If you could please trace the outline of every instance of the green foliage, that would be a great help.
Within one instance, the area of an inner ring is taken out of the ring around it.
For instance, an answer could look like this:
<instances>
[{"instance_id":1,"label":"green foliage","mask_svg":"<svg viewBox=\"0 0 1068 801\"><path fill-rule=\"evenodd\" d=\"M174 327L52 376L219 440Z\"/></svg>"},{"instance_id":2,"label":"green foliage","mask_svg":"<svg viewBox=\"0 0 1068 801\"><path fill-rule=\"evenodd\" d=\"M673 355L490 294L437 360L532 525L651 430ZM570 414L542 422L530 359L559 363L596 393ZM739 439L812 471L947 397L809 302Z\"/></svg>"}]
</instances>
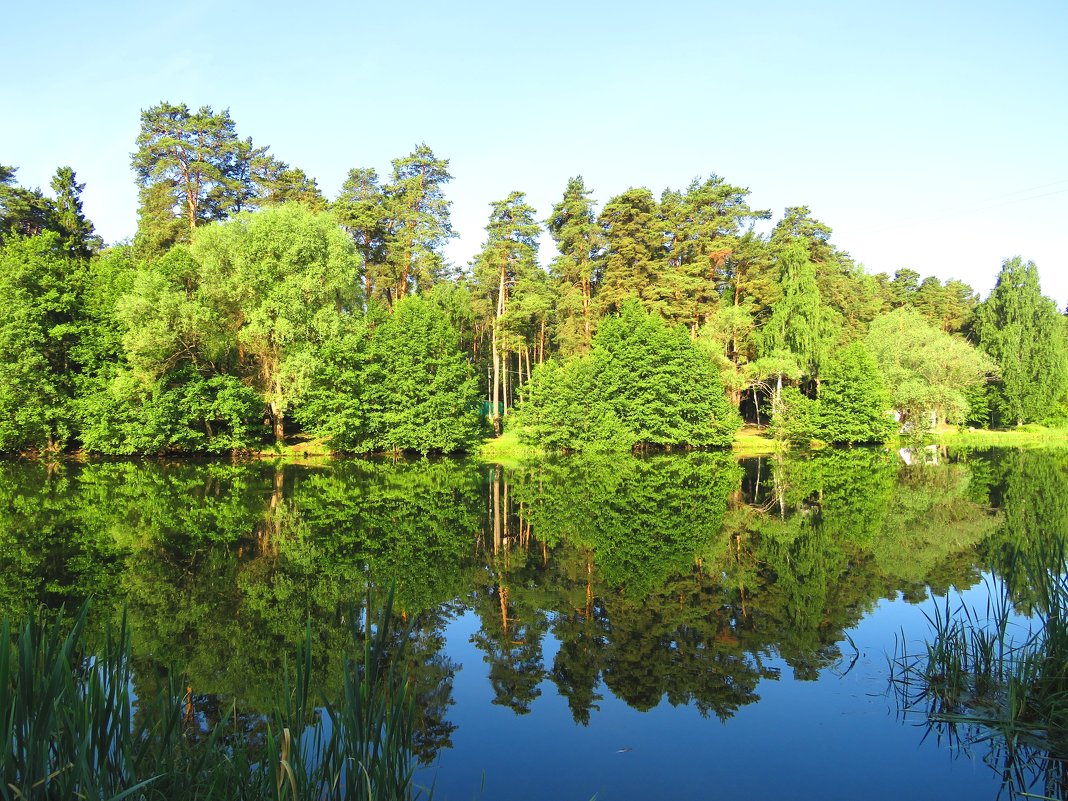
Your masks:
<instances>
[{"instance_id":1,"label":"green foliage","mask_svg":"<svg viewBox=\"0 0 1068 801\"><path fill-rule=\"evenodd\" d=\"M79 294L85 282L84 264L60 253L60 243L55 234L9 239L0 248L0 451L60 450L74 434L73 407L74 378L78 368L74 353L80 324Z\"/></svg>"},{"instance_id":2,"label":"green foliage","mask_svg":"<svg viewBox=\"0 0 1068 801\"><path fill-rule=\"evenodd\" d=\"M997 424L1004 426L1046 421L1058 415L1058 405L1068 389L1068 347L1063 322L1053 301L1042 295L1035 265L1016 257L1003 262L995 288L976 311L975 332L981 348L1001 365L1000 379L992 389L990 400Z\"/></svg>"},{"instance_id":3,"label":"green foliage","mask_svg":"<svg viewBox=\"0 0 1068 801\"><path fill-rule=\"evenodd\" d=\"M821 439L820 430L821 408L818 401L808 398L798 388L789 386L782 389L779 403L770 427L771 436L796 446L808 447L813 439Z\"/></svg>"},{"instance_id":4,"label":"green foliage","mask_svg":"<svg viewBox=\"0 0 1068 801\"><path fill-rule=\"evenodd\" d=\"M0 244L9 237L26 236L35 236L51 229L54 215L53 207L39 189L26 189L15 184L15 175L17 168L0 164Z\"/></svg>"},{"instance_id":5,"label":"green foliage","mask_svg":"<svg viewBox=\"0 0 1068 801\"><path fill-rule=\"evenodd\" d=\"M56 196L53 206L54 227L60 233L63 248L71 257L86 259L101 248L102 242L95 233L93 224L85 216L82 209L81 194L86 185L77 183L75 171L69 167L62 167L57 170L50 185Z\"/></svg>"},{"instance_id":6,"label":"green foliage","mask_svg":"<svg viewBox=\"0 0 1068 801\"><path fill-rule=\"evenodd\" d=\"M636 301L625 304L620 314L603 320L589 355L574 358L560 367L539 367L516 416L523 440L554 450L626 450L634 446L727 446L739 425L736 413L726 401L716 367L699 351L682 328L669 328L659 317L645 313Z\"/></svg>"},{"instance_id":7,"label":"green foliage","mask_svg":"<svg viewBox=\"0 0 1068 801\"><path fill-rule=\"evenodd\" d=\"M830 443L852 444L884 442L894 434L897 426L891 415L891 397L874 357L863 342L857 341L848 346L829 361L821 385L814 437Z\"/></svg>"},{"instance_id":8,"label":"green foliage","mask_svg":"<svg viewBox=\"0 0 1068 801\"><path fill-rule=\"evenodd\" d=\"M399 451L450 452L470 449L480 437L479 390L471 367L460 350L457 335L444 311L437 305L416 295L396 303L391 314L380 316L372 327L357 321L344 336L327 343L320 352L320 362L298 417L310 432L324 437L335 450L349 452Z\"/></svg>"},{"instance_id":9,"label":"green foliage","mask_svg":"<svg viewBox=\"0 0 1068 801\"><path fill-rule=\"evenodd\" d=\"M964 393L968 388L982 385L999 368L991 359L960 338L946 333L930 325L920 313L909 307L902 307L878 317L872 323L866 341L889 387L893 406L901 414L901 421L907 430L915 432L928 430L933 413L952 421L964 420L969 411Z\"/></svg>"},{"instance_id":10,"label":"green foliage","mask_svg":"<svg viewBox=\"0 0 1068 801\"><path fill-rule=\"evenodd\" d=\"M834 335L829 310L822 305L816 277L816 265L808 258L808 249L803 241L797 240L784 245L778 256L782 297L773 305L771 316L761 331L760 352L763 357L782 352L792 353L804 375L812 377L818 376Z\"/></svg>"}]
</instances>

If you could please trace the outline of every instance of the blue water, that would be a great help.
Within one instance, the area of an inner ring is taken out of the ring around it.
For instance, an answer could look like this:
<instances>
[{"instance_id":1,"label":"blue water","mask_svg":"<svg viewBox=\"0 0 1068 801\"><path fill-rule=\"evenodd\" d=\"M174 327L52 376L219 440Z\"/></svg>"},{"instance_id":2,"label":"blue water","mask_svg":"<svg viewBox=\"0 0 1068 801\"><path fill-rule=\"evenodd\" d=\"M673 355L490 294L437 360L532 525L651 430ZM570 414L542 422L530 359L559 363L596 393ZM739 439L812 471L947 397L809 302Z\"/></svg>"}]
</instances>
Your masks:
<instances>
[{"instance_id":1,"label":"blue water","mask_svg":"<svg viewBox=\"0 0 1068 801\"><path fill-rule=\"evenodd\" d=\"M915 605L899 600L884 600L848 634L857 648L843 640L840 663L820 672L818 681L797 681L784 661L770 657L765 664L780 669L779 680L764 680L758 685L759 702L742 707L726 722L703 716L692 706L674 707L665 700L647 712L637 711L615 697L602 681L597 691L602 697L586 728L574 723L566 701L550 681L544 681L528 715L517 715L506 707L494 705L487 666L470 639L479 629L478 617L468 611L447 626L447 654L462 666L454 678L453 748L441 751L437 763L419 773L419 781L434 788L434 798L458 801L481 798L520 801L539 799L616 800L663 798L883 799L924 798L953 799L996 798L1001 782L978 752L970 754L925 734L924 717L914 713L902 721L888 683L888 659L903 631L912 649L919 648L929 627L922 612L933 609L933 599ZM986 602L983 585L964 592L963 601L977 606ZM558 645L550 635L544 643L544 664L550 664Z\"/></svg>"}]
</instances>

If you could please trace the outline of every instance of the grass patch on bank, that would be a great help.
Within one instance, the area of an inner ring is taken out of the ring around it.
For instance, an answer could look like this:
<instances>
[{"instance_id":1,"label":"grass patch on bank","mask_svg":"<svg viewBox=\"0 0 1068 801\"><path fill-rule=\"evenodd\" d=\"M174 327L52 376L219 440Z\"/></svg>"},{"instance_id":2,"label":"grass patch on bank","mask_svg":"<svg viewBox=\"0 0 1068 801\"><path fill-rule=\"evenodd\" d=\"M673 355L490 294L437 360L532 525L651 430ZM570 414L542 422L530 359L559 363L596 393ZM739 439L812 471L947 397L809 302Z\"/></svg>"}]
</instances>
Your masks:
<instances>
[{"instance_id":1,"label":"grass patch on bank","mask_svg":"<svg viewBox=\"0 0 1068 801\"><path fill-rule=\"evenodd\" d=\"M521 443L516 429L504 430L500 437L488 439L481 445L476 455L483 461L506 465L544 456L548 453L543 449ZM739 431L735 436L731 451L740 456L757 456L774 454L784 451L784 445L767 435L765 430L752 426L747 426Z\"/></svg>"},{"instance_id":2,"label":"grass patch on bank","mask_svg":"<svg viewBox=\"0 0 1068 801\"><path fill-rule=\"evenodd\" d=\"M738 456L757 456L775 454L784 450L783 444L767 435L766 430L753 426L745 426L736 433L732 447L732 451Z\"/></svg>"},{"instance_id":3,"label":"grass patch on bank","mask_svg":"<svg viewBox=\"0 0 1068 801\"><path fill-rule=\"evenodd\" d=\"M1068 448L1068 427L1058 427L1054 428L1033 424L1028 424L1011 429L1001 430L977 429L962 429L954 427L944 426L932 434L936 443L942 445L962 447L1036 447L1063 446Z\"/></svg>"},{"instance_id":4,"label":"grass patch on bank","mask_svg":"<svg viewBox=\"0 0 1068 801\"><path fill-rule=\"evenodd\" d=\"M539 448L526 445L520 442L517 431L512 429L504 431L499 437L486 440L482 444L476 454L478 458L484 461L507 465L511 462L520 462L527 459L544 456L546 452Z\"/></svg>"}]
</instances>

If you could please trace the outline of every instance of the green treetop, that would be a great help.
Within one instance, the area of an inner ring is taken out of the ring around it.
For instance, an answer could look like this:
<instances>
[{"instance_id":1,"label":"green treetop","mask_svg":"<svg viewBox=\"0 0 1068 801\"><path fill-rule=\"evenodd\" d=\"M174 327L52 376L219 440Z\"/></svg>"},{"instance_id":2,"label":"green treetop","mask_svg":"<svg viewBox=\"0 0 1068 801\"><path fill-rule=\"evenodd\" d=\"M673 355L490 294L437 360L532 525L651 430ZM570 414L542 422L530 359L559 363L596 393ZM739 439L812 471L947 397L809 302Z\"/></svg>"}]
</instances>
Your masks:
<instances>
[{"instance_id":1,"label":"green treetop","mask_svg":"<svg viewBox=\"0 0 1068 801\"><path fill-rule=\"evenodd\" d=\"M1003 426L1045 420L1052 416L1068 390L1068 351L1062 321L1053 301L1042 296L1036 266L1015 256L1003 263L995 288L976 311L975 333L981 348L1001 365L1001 377L993 389L992 405L996 421Z\"/></svg>"},{"instance_id":2,"label":"green treetop","mask_svg":"<svg viewBox=\"0 0 1068 801\"><path fill-rule=\"evenodd\" d=\"M563 285L564 308L569 310L574 307L574 313L569 313L563 323L568 329L564 335L568 344L567 350L571 352L588 350L592 338L593 324L592 301L598 261L603 245L602 231L597 225L593 202L589 197L593 190L587 190L581 176L570 178L562 200L554 206L546 225L556 244L559 255L553 262L552 269ZM572 296L576 296L577 303L571 302ZM577 325L569 325L573 318ZM570 328L579 328L575 333Z\"/></svg>"}]
</instances>

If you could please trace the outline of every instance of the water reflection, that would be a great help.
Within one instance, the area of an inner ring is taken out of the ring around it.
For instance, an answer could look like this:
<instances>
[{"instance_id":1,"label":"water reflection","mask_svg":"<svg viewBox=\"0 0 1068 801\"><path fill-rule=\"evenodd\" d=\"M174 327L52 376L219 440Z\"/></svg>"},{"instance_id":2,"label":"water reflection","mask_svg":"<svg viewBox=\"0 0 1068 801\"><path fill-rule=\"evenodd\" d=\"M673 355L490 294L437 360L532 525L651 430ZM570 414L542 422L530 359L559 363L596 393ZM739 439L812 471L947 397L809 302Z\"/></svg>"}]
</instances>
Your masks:
<instances>
[{"instance_id":1,"label":"water reflection","mask_svg":"<svg viewBox=\"0 0 1068 801\"><path fill-rule=\"evenodd\" d=\"M426 762L452 743L453 680L461 666L446 648L445 628L468 609L481 621L472 641L485 663L494 703L526 716L552 686L565 699L576 724L588 725L608 693L641 711L667 701L725 721L759 699L761 683L779 678L779 660L804 681L841 661L844 635L884 597L914 600L975 584L986 566L1007 573L1021 602L1028 601L1027 576L1012 576L1013 554L1038 545L1048 531L1068 531L1068 460L1032 452L903 461L891 451L825 450L799 457L735 461L729 454L668 454L642 458L568 458L511 468L460 461L345 461L317 469L261 463L109 463L65 466L54 472L28 462L0 465L0 606L9 614L40 602L54 607L97 595L97 626L127 605L141 683L159 682L168 665L182 665L190 677L190 703L207 723L229 715L251 731L271 696L264 677L281 675L281 661L310 620L316 645L315 672L328 692L341 681L336 644L347 637L348 615L368 594L395 584L397 605L412 631L406 655L421 702L420 755Z\"/></svg>"}]
</instances>

